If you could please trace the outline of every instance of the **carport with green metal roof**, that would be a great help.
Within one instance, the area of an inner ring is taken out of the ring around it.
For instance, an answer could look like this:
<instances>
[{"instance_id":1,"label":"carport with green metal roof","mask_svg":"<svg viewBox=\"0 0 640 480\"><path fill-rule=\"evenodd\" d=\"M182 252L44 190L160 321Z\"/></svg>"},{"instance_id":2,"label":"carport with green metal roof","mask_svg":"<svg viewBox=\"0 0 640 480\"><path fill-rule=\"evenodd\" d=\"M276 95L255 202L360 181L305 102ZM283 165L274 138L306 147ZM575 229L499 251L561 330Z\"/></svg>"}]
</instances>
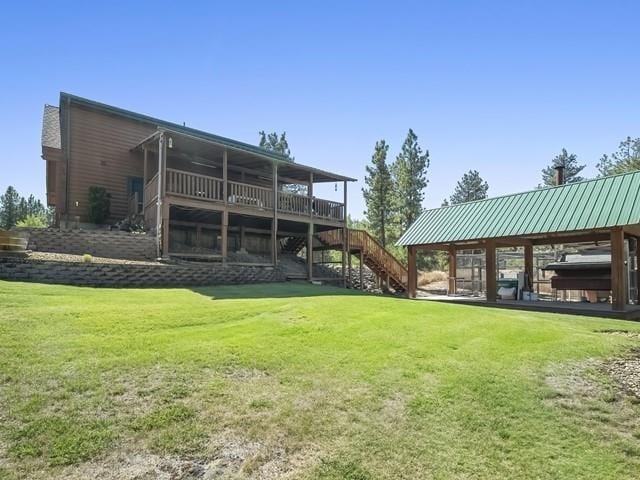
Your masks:
<instances>
[{"instance_id":1,"label":"carport with green metal roof","mask_svg":"<svg viewBox=\"0 0 640 480\"><path fill-rule=\"evenodd\" d=\"M531 279L533 267L533 246L563 243L592 242L609 241L611 248L611 286L612 308L617 311L624 311L629 302L638 303L638 298L629 299L628 286L629 277L627 241L640 237L640 171L634 172L459 204L425 211L402 236L397 243L408 248L409 297L416 297L417 281L416 255L419 250L442 250L449 253L449 265L450 291L455 288L456 251L471 249L484 249L486 262L486 301L496 303L496 249L503 247L524 247L524 268Z\"/></svg>"}]
</instances>

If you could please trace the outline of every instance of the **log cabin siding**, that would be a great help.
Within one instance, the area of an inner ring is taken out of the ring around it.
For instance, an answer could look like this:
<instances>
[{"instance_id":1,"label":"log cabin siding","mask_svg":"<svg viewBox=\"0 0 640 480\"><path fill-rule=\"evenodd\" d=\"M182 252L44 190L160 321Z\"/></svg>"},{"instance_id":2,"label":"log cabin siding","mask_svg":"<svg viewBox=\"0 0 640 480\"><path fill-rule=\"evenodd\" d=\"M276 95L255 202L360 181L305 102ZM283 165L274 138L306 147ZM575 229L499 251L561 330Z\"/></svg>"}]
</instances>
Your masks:
<instances>
[{"instance_id":1,"label":"log cabin siding","mask_svg":"<svg viewBox=\"0 0 640 480\"><path fill-rule=\"evenodd\" d=\"M118 221L128 214L128 200L127 181L128 177L143 177L142 153L131 152L131 148L135 147L139 142L156 130L156 125L135 121L127 118L96 111L76 104L71 104L69 120L70 124L69 169L69 213L69 218L79 217L81 222L88 222L88 190L90 186L105 187L111 196L111 221Z\"/></svg>"}]
</instances>

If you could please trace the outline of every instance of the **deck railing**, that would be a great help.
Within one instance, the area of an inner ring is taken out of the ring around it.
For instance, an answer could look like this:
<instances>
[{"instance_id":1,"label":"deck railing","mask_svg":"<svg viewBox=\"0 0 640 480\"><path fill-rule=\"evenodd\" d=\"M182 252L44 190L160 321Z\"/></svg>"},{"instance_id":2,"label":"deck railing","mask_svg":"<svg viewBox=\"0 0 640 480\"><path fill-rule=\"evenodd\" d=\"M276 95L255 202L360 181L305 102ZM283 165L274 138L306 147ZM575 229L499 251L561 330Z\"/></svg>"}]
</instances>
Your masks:
<instances>
[{"instance_id":1,"label":"deck railing","mask_svg":"<svg viewBox=\"0 0 640 480\"><path fill-rule=\"evenodd\" d=\"M223 201L223 179L171 169L167 169L167 180L166 189L167 193L206 200Z\"/></svg>"},{"instance_id":2,"label":"deck railing","mask_svg":"<svg viewBox=\"0 0 640 480\"><path fill-rule=\"evenodd\" d=\"M266 209L273 209L273 191L267 188L236 182L228 182L228 203L233 204L243 205L256 208L261 210Z\"/></svg>"},{"instance_id":3,"label":"deck railing","mask_svg":"<svg viewBox=\"0 0 640 480\"><path fill-rule=\"evenodd\" d=\"M224 202L224 182L222 178L208 176L167 168L166 190L167 194L214 202ZM312 216L321 219L343 222L345 218L344 207L342 203L281 191L278 195L278 211L287 214L308 217ZM227 181L227 204L232 205L244 206L261 210L274 210L274 195L272 189L233 181ZM144 191L144 207L157 196L157 173L147 184Z\"/></svg>"},{"instance_id":4,"label":"deck railing","mask_svg":"<svg viewBox=\"0 0 640 480\"><path fill-rule=\"evenodd\" d=\"M278 192L278 210L281 212L301 215L306 216L310 216L310 210L311 198L307 196L297 194L288 192Z\"/></svg>"}]
</instances>

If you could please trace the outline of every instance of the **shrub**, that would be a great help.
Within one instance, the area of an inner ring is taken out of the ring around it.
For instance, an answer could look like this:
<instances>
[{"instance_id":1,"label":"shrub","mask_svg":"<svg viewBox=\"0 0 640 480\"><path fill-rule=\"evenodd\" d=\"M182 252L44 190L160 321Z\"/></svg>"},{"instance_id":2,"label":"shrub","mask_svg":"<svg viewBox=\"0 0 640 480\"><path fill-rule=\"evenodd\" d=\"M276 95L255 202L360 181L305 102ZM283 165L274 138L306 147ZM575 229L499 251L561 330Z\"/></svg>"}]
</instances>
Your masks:
<instances>
[{"instance_id":1,"label":"shrub","mask_svg":"<svg viewBox=\"0 0 640 480\"><path fill-rule=\"evenodd\" d=\"M93 258L92 255L88 254L83 254L83 262L87 263L91 263L93 262Z\"/></svg>"},{"instance_id":2,"label":"shrub","mask_svg":"<svg viewBox=\"0 0 640 480\"><path fill-rule=\"evenodd\" d=\"M17 222L16 225L17 227L28 228L46 228L48 225L48 221L46 215L33 214L35 215L28 215L23 219Z\"/></svg>"},{"instance_id":3,"label":"shrub","mask_svg":"<svg viewBox=\"0 0 640 480\"><path fill-rule=\"evenodd\" d=\"M89 213L88 212L89 221L96 224L102 224L106 222L110 215L110 195L104 187L91 186L88 193Z\"/></svg>"}]
</instances>

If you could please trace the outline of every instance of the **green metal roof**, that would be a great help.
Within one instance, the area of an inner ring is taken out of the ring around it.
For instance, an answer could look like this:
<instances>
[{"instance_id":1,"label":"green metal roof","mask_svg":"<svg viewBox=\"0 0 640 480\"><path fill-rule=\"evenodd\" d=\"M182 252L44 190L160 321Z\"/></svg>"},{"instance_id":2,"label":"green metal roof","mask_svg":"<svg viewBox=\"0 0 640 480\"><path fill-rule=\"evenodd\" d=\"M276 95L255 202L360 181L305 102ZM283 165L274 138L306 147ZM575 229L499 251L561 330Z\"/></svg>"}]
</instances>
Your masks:
<instances>
[{"instance_id":1,"label":"green metal roof","mask_svg":"<svg viewBox=\"0 0 640 480\"><path fill-rule=\"evenodd\" d=\"M427 210L413 223L396 243L403 246L450 243L515 236L570 232L640 224L640 170L629 173L487 199Z\"/></svg>"}]
</instances>

